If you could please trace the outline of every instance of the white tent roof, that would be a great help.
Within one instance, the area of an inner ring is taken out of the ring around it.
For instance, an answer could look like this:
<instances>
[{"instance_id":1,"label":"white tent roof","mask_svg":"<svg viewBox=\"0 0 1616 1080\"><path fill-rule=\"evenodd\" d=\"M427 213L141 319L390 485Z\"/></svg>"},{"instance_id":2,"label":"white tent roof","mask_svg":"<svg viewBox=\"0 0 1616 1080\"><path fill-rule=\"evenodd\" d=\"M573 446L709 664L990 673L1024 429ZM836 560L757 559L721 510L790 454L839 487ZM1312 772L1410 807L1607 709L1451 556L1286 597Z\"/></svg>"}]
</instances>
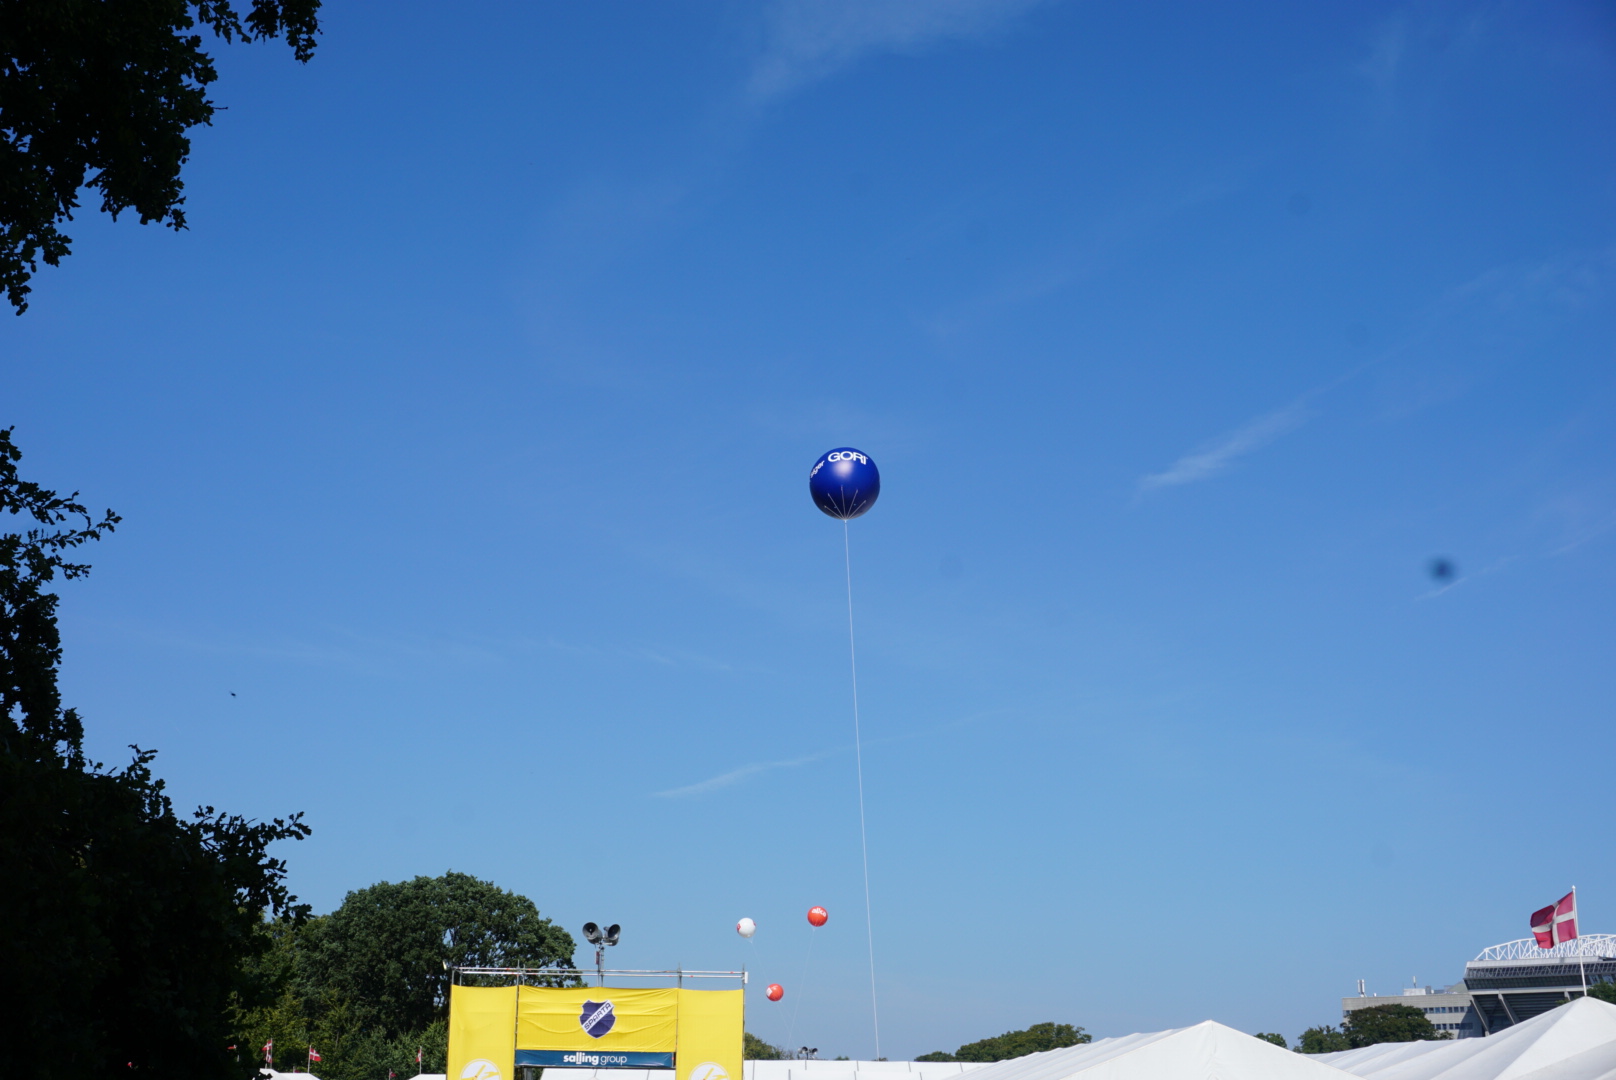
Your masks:
<instances>
[{"instance_id":1,"label":"white tent roof","mask_svg":"<svg viewBox=\"0 0 1616 1080\"><path fill-rule=\"evenodd\" d=\"M1176 1030L1124 1036L990 1064L845 1061L746 1061L744 1080L950 1080L968 1073L970 1080L1343 1080L1342 1070L1367 1080L1616 1080L1616 1006L1585 997L1486 1038L1387 1044L1323 1055L1300 1055L1212 1021ZM545 1069L547 1080L666 1080L667 1071Z\"/></svg>"},{"instance_id":2,"label":"white tent roof","mask_svg":"<svg viewBox=\"0 0 1616 1080\"><path fill-rule=\"evenodd\" d=\"M957 1080L963 1072L987 1067L986 1063L822 1060L787 1060L745 1060L743 1080ZM589 1069L545 1067L546 1080L670 1080L670 1070Z\"/></svg>"},{"instance_id":3,"label":"white tent roof","mask_svg":"<svg viewBox=\"0 0 1616 1080\"><path fill-rule=\"evenodd\" d=\"M1582 998L1484 1038L1444 1041L1380 1044L1360 1049L1317 1055L1317 1059L1356 1075L1379 1080L1616 1080L1616 1006L1594 999Z\"/></svg>"},{"instance_id":4,"label":"white tent roof","mask_svg":"<svg viewBox=\"0 0 1616 1080\"><path fill-rule=\"evenodd\" d=\"M886 1061L812 1060L787 1060L747 1060L744 1064L744 1080L957 1080L963 1072L985 1067L986 1063Z\"/></svg>"},{"instance_id":5,"label":"white tent roof","mask_svg":"<svg viewBox=\"0 0 1616 1080\"><path fill-rule=\"evenodd\" d=\"M1104 1039L1088 1044L1038 1053L989 1065L969 1073L969 1080L1178 1080L1342 1080L1341 1074L1313 1057L1300 1055L1210 1020L1187 1028Z\"/></svg>"}]
</instances>

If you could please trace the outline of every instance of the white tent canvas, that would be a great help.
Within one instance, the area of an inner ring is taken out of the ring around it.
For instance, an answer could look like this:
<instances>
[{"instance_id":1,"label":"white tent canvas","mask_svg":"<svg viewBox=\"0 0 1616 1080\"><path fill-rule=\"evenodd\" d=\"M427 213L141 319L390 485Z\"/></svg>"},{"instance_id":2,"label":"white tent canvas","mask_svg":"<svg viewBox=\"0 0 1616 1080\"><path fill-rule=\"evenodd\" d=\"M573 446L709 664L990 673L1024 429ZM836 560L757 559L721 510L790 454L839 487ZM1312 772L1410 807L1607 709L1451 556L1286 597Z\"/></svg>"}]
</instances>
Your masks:
<instances>
[{"instance_id":1,"label":"white tent canvas","mask_svg":"<svg viewBox=\"0 0 1616 1080\"><path fill-rule=\"evenodd\" d=\"M1300 1055L1210 1020L1187 1028L1104 1039L1088 1044L1048 1051L989 1065L969 1073L969 1080L1190 1080L1342 1080L1341 1073L1313 1057Z\"/></svg>"},{"instance_id":2,"label":"white tent canvas","mask_svg":"<svg viewBox=\"0 0 1616 1080\"><path fill-rule=\"evenodd\" d=\"M747 1060L744 1064L744 1080L958 1080L964 1073L986 1067L986 1063L837 1060Z\"/></svg>"},{"instance_id":3,"label":"white tent canvas","mask_svg":"<svg viewBox=\"0 0 1616 1080\"><path fill-rule=\"evenodd\" d=\"M1594 999L1582 998L1484 1038L1450 1041L1384 1044L1316 1056L1319 1060L1363 1078L1375 1080L1616 1080L1616 1006Z\"/></svg>"},{"instance_id":4,"label":"white tent canvas","mask_svg":"<svg viewBox=\"0 0 1616 1080\"><path fill-rule=\"evenodd\" d=\"M836 1060L787 1060L745 1060L743 1080L957 1080L963 1073L987 1067L987 1063L946 1063L894 1061ZM635 1069L631 1070L591 1069L547 1067L544 1072L546 1080L672 1080L673 1070Z\"/></svg>"}]
</instances>

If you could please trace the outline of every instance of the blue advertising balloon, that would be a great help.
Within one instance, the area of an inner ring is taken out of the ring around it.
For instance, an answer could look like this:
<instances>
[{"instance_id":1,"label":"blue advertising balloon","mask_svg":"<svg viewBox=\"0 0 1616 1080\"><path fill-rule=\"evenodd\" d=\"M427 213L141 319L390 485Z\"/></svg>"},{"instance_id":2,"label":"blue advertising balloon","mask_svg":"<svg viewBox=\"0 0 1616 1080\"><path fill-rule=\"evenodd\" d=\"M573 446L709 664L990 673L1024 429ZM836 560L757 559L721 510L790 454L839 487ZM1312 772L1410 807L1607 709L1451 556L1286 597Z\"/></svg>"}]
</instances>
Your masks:
<instances>
[{"instance_id":1,"label":"blue advertising balloon","mask_svg":"<svg viewBox=\"0 0 1616 1080\"><path fill-rule=\"evenodd\" d=\"M877 467L866 454L854 448L842 447L823 454L811 471L809 479L810 493L816 506L826 514L845 521L861 516L873 506L880 494L880 477Z\"/></svg>"}]
</instances>

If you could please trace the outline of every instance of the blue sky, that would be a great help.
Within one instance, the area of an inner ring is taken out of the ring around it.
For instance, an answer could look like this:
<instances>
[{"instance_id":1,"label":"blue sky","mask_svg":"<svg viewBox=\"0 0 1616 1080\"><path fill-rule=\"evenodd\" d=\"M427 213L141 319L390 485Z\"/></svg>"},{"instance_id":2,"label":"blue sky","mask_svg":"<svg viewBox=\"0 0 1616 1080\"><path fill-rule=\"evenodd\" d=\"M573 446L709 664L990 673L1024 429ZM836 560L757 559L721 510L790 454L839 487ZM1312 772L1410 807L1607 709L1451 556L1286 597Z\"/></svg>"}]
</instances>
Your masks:
<instances>
[{"instance_id":1,"label":"blue sky","mask_svg":"<svg viewBox=\"0 0 1616 1080\"><path fill-rule=\"evenodd\" d=\"M187 177L188 233L79 216L71 260L39 276L30 312L0 323L6 406L30 476L116 508L127 520L65 602L66 687L103 759L151 745L177 799L267 816L305 809L315 836L285 849L295 890L323 912L370 882L462 869L526 894L564 925L622 922L621 966L749 967L788 993L769 1005L754 982L747 1025L766 1039L871 1056L840 528L809 504L805 475L824 449L853 444L882 467L882 501L852 527L882 1053L902 1058L1049 1019L1108 1035L1216 1020L1289 1035L1336 1018L1341 994L1455 980L1480 948L1524 935L1529 912L1579 885L1590 931L1616 931L1616 876L1607 857L1616 680L1616 15L1596 2L1296 5L827 1L752 4L332 5L311 65L267 45L222 49L218 124L198 134ZM830 908L810 962L805 908ZM1441 556L1460 574L1445 586L1426 571ZM731 928L743 914L761 925L749 946Z\"/></svg>"}]
</instances>

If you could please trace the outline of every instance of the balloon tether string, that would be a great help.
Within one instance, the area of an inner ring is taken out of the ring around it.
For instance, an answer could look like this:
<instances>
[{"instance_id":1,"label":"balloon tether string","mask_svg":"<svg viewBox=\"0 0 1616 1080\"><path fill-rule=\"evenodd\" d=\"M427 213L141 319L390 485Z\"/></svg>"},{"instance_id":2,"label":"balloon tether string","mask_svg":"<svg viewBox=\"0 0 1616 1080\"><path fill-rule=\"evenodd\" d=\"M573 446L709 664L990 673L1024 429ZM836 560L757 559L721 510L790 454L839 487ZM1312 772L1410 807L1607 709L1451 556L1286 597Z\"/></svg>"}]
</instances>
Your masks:
<instances>
[{"instance_id":1,"label":"balloon tether string","mask_svg":"<svg viewBox=\"0 0 1616 1080\"><path fill-rule=\"evenodd\" d=\"M809 947L804 965L798 991L794 995L795 1003L793 1008L792 1019L788 1029L787 1050L791 1049L789 1044L794 1041L794 1032L801 1005L802 997L808 986L808 973L812 967L813 950L817 933L811 930Z\"/></svg>"},{"instance_id":2,"label":"balloon tether string","mask_svg":"<svg viewBox=\"0 0 1616 1080\"><path fill-rule=\"evenodd\" d=\"M866 824L862 772L862 757L859 715L851 574L849 530L847 520L843 518L844 530L844 556L846 575L849 621L850 661L852 680L856 762L858 782L859 810L866 910L867 937L869 953L872 1011L874 1025L876 1058L880 1060L879 1035L879 1023L873 943L873 922L871 912Z\"/></svg>"}]
</instances>

